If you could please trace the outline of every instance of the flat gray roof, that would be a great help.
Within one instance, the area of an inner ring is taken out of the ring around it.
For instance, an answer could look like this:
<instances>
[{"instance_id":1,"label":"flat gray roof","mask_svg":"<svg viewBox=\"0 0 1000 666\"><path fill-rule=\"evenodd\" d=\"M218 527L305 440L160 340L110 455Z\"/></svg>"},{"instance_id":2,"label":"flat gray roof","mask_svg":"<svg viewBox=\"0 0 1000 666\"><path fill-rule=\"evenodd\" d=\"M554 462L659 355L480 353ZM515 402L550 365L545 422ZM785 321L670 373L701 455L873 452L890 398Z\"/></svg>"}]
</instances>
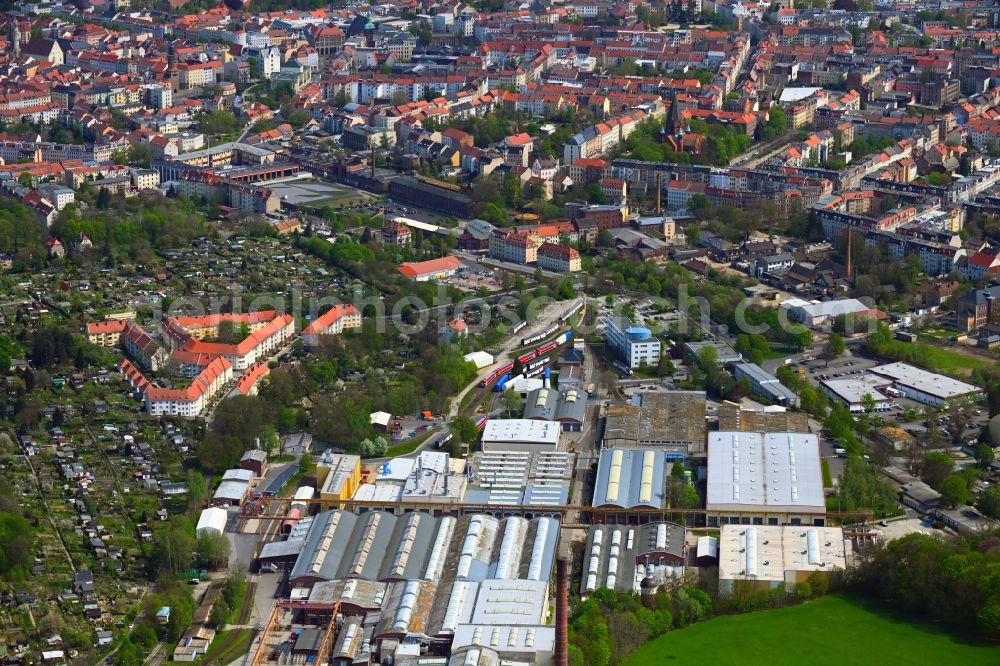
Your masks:
<instances>
[{"instance_id":1,"label":"flat gray roof","mask_svg":"<svg viewBox=\"0 0 1000 666\"><path fill-rule=\"evenodd\" d=\"M510 443L528 442L556 446L559 439L560 431L559 427L545 421L538 421L527 419L490 419L485 426L482 438L482 442L489 442L499 445Z\"/></svg>"},{"instance_id":2,"label":"flat gray roof","mask_svg":"<svg viewBox=\"0 0 1000 666\"><path fill-rule=\"evenodd\" d=\"M930 372L906 363L897 362L870 368L869 373L888 378L900 385L945 400L968 395L974 393L983 392L980 387L940 374Z\"/></svg>"},{"instance_id":3,"label":"flat gray roof","mask_svg":"<svg viewBox=\"0 0 1000 666\"><path fill-rule=\"evenodd\" d=\"M773 375L767 372L758 365L750 363L737 363L733 365L734 374L744 376L757 384L756 391L775 401L794 405L798 404L798 397L795 393L785 386ZM737 379L742 378L737 375Z\"/></svg>"},{"instance_id":4,"label":"flat gray roof","mask_svg":"<svg viewBox=\"0 0 1000 666\"><path fill-rule=\"evenodd\" d=\"M711 511L750 509L789 512L826 513L817 436L807 433L768 433L721 431L709 433L708 445L707 509Z\"/></svg>"},{"instance_id":5,"label":"flat gray roof","mask_svg":"<svg viewBox=\"0 0 1000 666\"><path fill-rule=\"evenodd\" d=\"M848 404L862 404L865 394L870 394L876 403L892 400L880 391L891 383L883 378L864 376L859 378L837 378L825 380L821 380L821 384L831 392Z\"/></svg>"}]
</instances>

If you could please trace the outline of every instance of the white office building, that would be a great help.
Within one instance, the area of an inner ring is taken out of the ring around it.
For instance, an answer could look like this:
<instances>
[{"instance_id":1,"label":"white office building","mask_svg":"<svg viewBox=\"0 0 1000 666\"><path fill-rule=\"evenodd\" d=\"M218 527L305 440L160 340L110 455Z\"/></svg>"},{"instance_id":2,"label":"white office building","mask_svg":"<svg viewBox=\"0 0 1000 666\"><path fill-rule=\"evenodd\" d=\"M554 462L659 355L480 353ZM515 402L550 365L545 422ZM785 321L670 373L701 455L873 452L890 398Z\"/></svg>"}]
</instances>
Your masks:
<instances>
[{"instance_id":1,"label":"white office building","mask_svg":"<svg viewBox=\"0 0 1000 666\"><path fill-rule=\"evenodd\" d=\"M605 320L607 346L630 368L635 368L643 366L653 366L658 364L661 356L661 341L653 336L648 328L633 325L631 321L624 317L610 317Z\"/></svg>"}]
</instances>

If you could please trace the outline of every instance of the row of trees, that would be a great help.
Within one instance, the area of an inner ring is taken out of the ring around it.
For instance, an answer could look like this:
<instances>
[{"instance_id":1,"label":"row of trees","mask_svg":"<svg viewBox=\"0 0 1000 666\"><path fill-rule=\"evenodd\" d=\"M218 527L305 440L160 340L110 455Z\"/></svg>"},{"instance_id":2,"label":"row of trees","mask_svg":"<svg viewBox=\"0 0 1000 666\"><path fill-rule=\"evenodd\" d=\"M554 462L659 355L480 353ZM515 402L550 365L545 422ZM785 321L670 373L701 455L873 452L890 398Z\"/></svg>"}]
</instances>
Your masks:
<instances>
[{"instance_id":1,"label":"row of trees","mask_svg":"<svg viewBox=\"0 0 1000 666\"><path fill-rule=\"evenodd\" d=\"M0 252L16 252L32 246L44 249L45 232L44 225L40 224L38 218L31 209L8 197L0 197Z\"/></svg>"},{"instance_id":2,"label":"row of trees","mask_svg":"<svg viewBox=\"0 0 1000 666\"><path fill-rule=\"evenodd\" d=\"M213 606L209 619L209 625L221 631L229 623L236 619L235 615L240 609L241 602L246 591L246 581L241 570L237 568L230 571L219 597Z\"/></svg>"},{"instance_id":3,"label":"row of trees","mask_svg":"<svg viewBox=\"0 0 1000 666\"><path fill-rule=\"evenodd\" d=\"M653 595L641 597L633 594L621 594L605 588L598 589L573 609L570 619L569 663L573 666L606 666L619 663L627 656L647 641L662 635L673 629L685 627L708 617L712 610L712 599L704 592L694 587L684 587L675 591L659 590Z\"/></svg>"},{"instance_id":4,"label":"row of trees","mask_svg":"<svg viewBox=\"0 0 1000 666\"><path fill-rule=\"evenodd\" d=\"M965 537L941 538L918 533L912 533L893 541L862 558L854 573L853 586L858 593L891 603L908 612L947 626L961 633L973 632L984 639L1000 640L1000 538L995 533Z\"/></svg>"},{"instance_id":5,"label":"row of trees","mask_svg":"<svg viewBox=\"0 0 1000 666\"><path fill-rule=\"evenodd\" d=\"M19 581L30 577L34 556L33 551L35 539L35 534L29 521L24 517L22 508L18 502L13 488L6 479L0 479L0 578L9 581ZM2 444L4 450L13 449L13 442L6 433L0 433L5 440Z\"/></svg>"},{"instance_id":6,"label":"row of trees","mask_svg":"<svg viewBox=\"0 0 1000 666\"><path fill-rule=\"evenodd\" d=\"M782 384L798 395L800 409L818 418L826 417L829 406L829 400L825 391L811 384L793 367L789 365L781 365L776 372L776 376Z\"/></svg>"},{"instance_id":7,"label":"row of trees","mask_svg":"<svg viewBox=\"0 0 1000 666\"><path fill-rule=\"evenodd\" d=\"M730 374L724 370L718 360L717 350L713 347L708 346L702 348L697 356L689 356L686 363L689 373L689 380L694 386L705 389L710 396L715 398L738 401L750 393L749 383L744 380L739 382Z\"/></svg>"},{"instance_id":8,"label":"row of trees","mask_svg":"<svg viewBox=\"0 0 1000 666\"><path fill-rule=\"evenodd\" d=\"M921 479L941 494L943 502L952 507L962 506L968 503L975 485L982 475L982 470L975 467L956 468L954 460L946 453L941 451L932 451L924 457L921 467ZM988 444L982 443L977 452L977 459L980 466L985 468L993 461L993 450ZM992 517L1000 517L1000 515L994 515L993 493L983 499L986 514Z\"/></svg>"},{"instance_id":9,"label":"row of trees","mask_svg":"<svg viewBox=\"0 0 1000 666\"><path fill-rule=\"evenodd\" d=\"M107 360L102 349L91 344L64 323L44 324L33 331L28 339L29 358L35 368L48 368L71 364L78 369L82 369L92 364L102 364Z\"/></svg>"}]
</instances>

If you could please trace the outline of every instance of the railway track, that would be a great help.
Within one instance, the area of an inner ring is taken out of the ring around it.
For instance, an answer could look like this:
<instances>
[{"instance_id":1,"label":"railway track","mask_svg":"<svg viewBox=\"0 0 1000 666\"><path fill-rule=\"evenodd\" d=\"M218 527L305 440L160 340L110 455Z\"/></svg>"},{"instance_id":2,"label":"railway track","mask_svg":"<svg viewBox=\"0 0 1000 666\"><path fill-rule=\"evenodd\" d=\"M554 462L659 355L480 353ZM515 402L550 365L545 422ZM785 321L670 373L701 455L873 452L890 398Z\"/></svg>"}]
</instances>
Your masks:
<instances>
[{"instance_id":1,"label":"railway track","mask_svg":"<svg viewBox=\"0 0 1000 666\"><path fill-rule=\"evenodd\" d=\"M236 624L243 625L247 624L253 608L254 595L256 590L257 583L255 580L247 582L244 598Z\"/></svg>"}]
</instances>

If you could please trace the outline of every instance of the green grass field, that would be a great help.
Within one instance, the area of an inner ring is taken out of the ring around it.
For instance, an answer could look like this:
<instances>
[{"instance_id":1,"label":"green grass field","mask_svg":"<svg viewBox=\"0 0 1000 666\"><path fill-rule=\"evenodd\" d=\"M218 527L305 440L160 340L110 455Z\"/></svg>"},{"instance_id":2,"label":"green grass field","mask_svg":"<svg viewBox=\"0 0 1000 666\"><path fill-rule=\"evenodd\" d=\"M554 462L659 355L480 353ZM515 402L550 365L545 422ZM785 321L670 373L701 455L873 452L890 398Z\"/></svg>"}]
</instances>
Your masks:
<instances>
[{"instance_id":1,"label":"green grass field","mask_svg":"<svg viewBox=\"0 0 1000 666\"><path fill-rule=\"evenodd\" d=\"M831 596L790 608L717 618L669 634L647 644L625 661L625 666L654 666L660 664L718 664L730 662L773 665L788 664L832 665L865 664L964 664L1000 664L1000 646L976 643L944 632L932 625L915 622L862 600L848 597Z\"/></svg>"},{"instance_id":2,"label":"green grass field","mask_svg":"<svg viewBox=\"0 0 1000 666\"><path fill-rule=\"evenodd\" d=\"M989 367L995 365L996 361L969 354L965 354L953 350L932 345L923 345L921 350L931 364L941 372L947 374L969 374L973 369Z\"/></svg>"},{"instance_id":3,"label":"green grass field","mask_svg":"<svg viewBox=\"0 0 1000 666\"><path fill-rule=\"evenodd\" d=\"M990 367L996 364L996 358L992 359L970 353L964 353L955 349L925 342L918 345L920 360L917 364L930 370L944 374L966 378L976 369ZM894 340L889 344L900 347L910 347L912 344Z\"/></svg>"}]
</instances>

